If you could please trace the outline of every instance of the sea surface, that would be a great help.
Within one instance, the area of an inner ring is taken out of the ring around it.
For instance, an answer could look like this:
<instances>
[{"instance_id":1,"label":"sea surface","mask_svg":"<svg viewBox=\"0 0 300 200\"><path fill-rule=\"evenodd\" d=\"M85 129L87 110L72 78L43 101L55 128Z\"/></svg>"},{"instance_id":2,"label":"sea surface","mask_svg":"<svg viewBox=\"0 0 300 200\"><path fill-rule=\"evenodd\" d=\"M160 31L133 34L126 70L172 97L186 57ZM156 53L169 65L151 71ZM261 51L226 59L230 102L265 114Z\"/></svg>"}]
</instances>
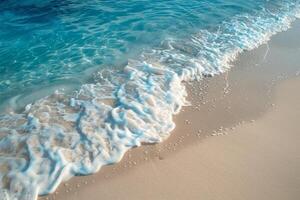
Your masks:
<instances>
[{"instance_id":1,"label":"sea surface","mask_svg":"<svg viewBox=\"0 0 300 200\"><path fill-rule=\"evenodd\" d=\"M97 172L102 166L118 162L127 150L143 143L156 143L165 140L174 128L173 115L179 113L182 106L187 105L184 81L200 80L204 77L211 76L227 71L238 54L255 48L269 40L272 35L289 28L291 23L300 15L300 0L137 0L0 0L0 200L35 200L37 196L54 192L60 183L76 175L85 175Z\"/></svg>"}]
</instances>

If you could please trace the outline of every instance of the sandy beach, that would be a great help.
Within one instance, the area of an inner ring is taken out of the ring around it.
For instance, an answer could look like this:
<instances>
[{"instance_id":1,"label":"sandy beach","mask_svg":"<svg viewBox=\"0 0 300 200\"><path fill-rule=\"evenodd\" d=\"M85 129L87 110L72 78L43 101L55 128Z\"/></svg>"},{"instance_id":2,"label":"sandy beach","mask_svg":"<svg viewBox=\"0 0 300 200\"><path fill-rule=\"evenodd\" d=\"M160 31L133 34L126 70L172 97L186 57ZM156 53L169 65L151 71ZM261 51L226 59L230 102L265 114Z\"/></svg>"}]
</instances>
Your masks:
<instances>
[{"instance_id":1,"label":"sandy beach","mask_svg":"<svg viewBox=\"0 0 300 200\"><path fill-rule=\"evenodd\" d=\"M161 1L102 1L98 0L82 1L29 1L7 0L0 3L0 200L133 200L137 199L166 200L182 199L227 200L242 200L247 199L270 200L279 199L300 200L300 173L299 122L300 48L300 0L223 0L217 1L205 0L189 1L185 0Z\"/></svg>"},{"instance_id":2,"label":"sandy beach","mask_svg":"<svg viewBox=\"0 0 300 200\"><path fill-rule=\"evenodd\" d=\"M186 83L189 93L189 99L191 106L184 107L182 112L175 117L176 127L169 139L161 144L147 145L129 150L121 162L115 165L103 167L99 173L83 177L76 177L61 185L56 193L38 199L80 200L87 199L91 200L144 199L172 200L178 199L231 200L246 200L250 199L273 200L277 199L296 200L300 198L300 129L298 125L300 118L300 95L299 91L300 83L300 42L299 38L300 28L300 22L296 21L288 31L273 36L269 42L252 51L244 52L233 64L233 68L224 74L191 83Z\"/></svg>"}]
</instances>

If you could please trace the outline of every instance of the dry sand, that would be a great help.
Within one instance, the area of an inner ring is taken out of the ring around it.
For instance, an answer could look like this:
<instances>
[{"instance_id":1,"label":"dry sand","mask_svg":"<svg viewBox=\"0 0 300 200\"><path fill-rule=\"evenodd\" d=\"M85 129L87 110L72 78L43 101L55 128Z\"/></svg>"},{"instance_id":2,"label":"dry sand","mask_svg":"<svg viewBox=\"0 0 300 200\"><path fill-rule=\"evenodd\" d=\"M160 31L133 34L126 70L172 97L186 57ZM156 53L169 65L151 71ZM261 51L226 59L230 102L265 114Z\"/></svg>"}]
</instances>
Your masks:
<instances>
[{"instance_id":1,"label":"dry sand","mask_svg":"<svg viewBox=\"0 0 300 200\"><path fill-rule=\"evenodd\" d=\"M61 186L55 194L39 199L82 200L101 200L170 199L239 200L254 199L265 200L271 199L300 200L300 128L298 124L300 120L300 78L296 76L300 74L300 22L296 22L289 31L276 35L269 43L253 51L243 53L234 64L235 66L230 72L187 85L192 106L186 107L175 119L177 126L172 135L167 141L156 145L147 145L131 150L119 164L105 167L95 175L83 177L76 177Z\"/></svg>"}]
</instances>

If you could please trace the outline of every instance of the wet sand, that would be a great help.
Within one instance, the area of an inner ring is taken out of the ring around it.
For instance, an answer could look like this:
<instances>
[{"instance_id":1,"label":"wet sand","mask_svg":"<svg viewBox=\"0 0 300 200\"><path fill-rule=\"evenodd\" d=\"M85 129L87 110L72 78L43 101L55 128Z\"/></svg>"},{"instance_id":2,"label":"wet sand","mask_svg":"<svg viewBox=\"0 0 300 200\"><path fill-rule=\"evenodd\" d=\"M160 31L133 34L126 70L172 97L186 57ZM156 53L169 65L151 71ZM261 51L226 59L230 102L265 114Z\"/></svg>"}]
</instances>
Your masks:
<instances>
[{"instance_id":1,"label":"wet sand","mask_svg":"<svg viewBox=\"0 0 300 200\"><path fill-rule=\"evenodd\" d=\"M81 200L86 199L92 200L113 199L203 199L207 200L224 199L232 200L237 199L300 199L300 140L300 129L298 125L300 118L300 95L299 91L300 83L300 42L299 38L300 28L300 22L298 21L286 32L280 33L272 38L270 42L252 51L241 54L229 72L210 78L206 78L198 82L186 83L188 89L191 106L185 107L179 115L175 116L176 128L169 139L161 144L149 145L133 149L127 153L122 161L115 165L104 167L99 173L89 176L74 178L59 187L56 193L39 199Z\"/></svg>"}]
</instances>

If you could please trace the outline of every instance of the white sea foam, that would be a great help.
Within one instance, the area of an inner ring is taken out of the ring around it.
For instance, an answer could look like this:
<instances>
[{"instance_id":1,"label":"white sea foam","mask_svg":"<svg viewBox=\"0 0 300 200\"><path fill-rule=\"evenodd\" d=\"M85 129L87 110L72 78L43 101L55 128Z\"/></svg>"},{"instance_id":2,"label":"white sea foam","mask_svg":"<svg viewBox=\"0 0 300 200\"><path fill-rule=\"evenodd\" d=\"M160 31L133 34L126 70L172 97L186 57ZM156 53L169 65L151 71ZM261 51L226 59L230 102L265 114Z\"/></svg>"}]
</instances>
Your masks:
<instances>
[{"instance_id":1,"label":"white sea foam","mask_svg":"<svg viewBox=\"0 0 300 200\"><path fill-rule=\"evenodd\" d=\"M0 199L18 199L31 200L36 199L37 195L47 194L53 192L61 182L67 180L74 175L95 173L104 165L118 162L127 150L142 143L154 143L161 142L169 136L175 125L172 119L173 115L178 113L183 105L188 105L186 98L187 94L183 82L209 75L210 76L221 73L230 68L230 64L241 51L253 49L266 42L277 32L286 30L299 14L299 9L292 6L285 12L274 14L268 11L260 13L256 16L239 16L221 25L218 30L210 31L202 30L197 34L186 40L168 39L163 42L160 47L143 53L139 59L129 61L123 71L100 71L97 76L99 77L97 83L83 85L80 90L70 97L58 92L27 106L24 112L19 114L14 113L0 116L0 150L1 154L0 161Z\"/></svg>"}]
</instances>

